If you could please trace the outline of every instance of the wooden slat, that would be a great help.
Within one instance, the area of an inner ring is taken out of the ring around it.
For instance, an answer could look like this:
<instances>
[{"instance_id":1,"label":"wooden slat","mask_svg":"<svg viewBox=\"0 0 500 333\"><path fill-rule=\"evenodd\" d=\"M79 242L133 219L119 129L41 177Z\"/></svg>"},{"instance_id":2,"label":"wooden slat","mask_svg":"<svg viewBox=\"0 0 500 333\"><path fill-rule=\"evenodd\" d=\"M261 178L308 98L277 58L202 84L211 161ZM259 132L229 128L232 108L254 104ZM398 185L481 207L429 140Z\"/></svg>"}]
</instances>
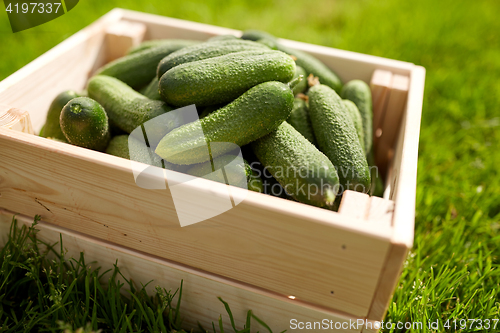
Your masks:
<instances>
[{"instance_id":1,"label":"wooden slat","mask_svg":"<svg viewBox=\"0 0 500 333\"><path fill-rule=\"evenodd\" d=\"M375 296L372 303L370 311L367 317L368 319L381 321L383 319L388 308L395 288L399 280L403 265L409 250L407 246L403 244L391 244L388 256L382 273L380 278Z\"/></svg>"},{"instance_id":2,"label":"wooden slat","mask_svg":"<svg viewBox=\"0 0 500 333\"><path fill-rule=\"evenodd\" d=\"M408 98L406 112L402 127L404 129L403 136L399 138L395 156L395 161L401 162L396 164L399 176L393 191L392 197L396 204L394 212L394 227L393 242L399 244L404 244L409 248L413 246L414 231L416 191L418 156L418 147L424 90L425 78L425 68L416 65L411 74L410 90Z\"/></svg>"},{"instance_id":3,"label":"wooden slat","mask_svg":"<svg viewBox=\"0 0 500 333\"><path fill-rule=\"evenodd\" d=\"M376 224L384 227L391 228L394 208L394 201L385 199L374 196L369 196L363 193L348 190L344 192L338 212L343 216L366 221L372 224Z\"/></svg>"},{"instance_id":4,"label":"wooden slat","mask_svg":"<svg viewBox=\"0 0 500 333\"><path fill-rule=\"evenodd\" d=\"M381 225L392 226L392 221L394 209L394 203L393 201L374 196L370 197L370 202L367 214L367 219Z\"/></svg>"},{"instance_id":5,"label":"wooden slat","mask_svg":"<svg viewBox=\"0 0 500 333\"><path fill-rule=\"evenodd\" d=\"M360 219L365 220L370 204L370 196L364 193L348 190L343 193L342 200L338 210L338 212L344 216L348 216L356 219Z\"/></svg>"},{"instance_id":6,"label":"wooden slat","mask_svg":"<svg viewBox=\"0 0 500 333\"><path fill-rule=\"evenodd\" d=\"M146 32L146 26L142 23L124 21L120 21L109 25L106 29L106 37L105 41L106 45L106 61L109 62L125 55L129 49L140 44L140 42L144 39Z\"/></svg>"},{"instance_id":7,"label":"wooden slat","mask_svg":"<svg viewBox=\"0 0 500 333\"><path fill-rule=\"evenodd\" d=\"M125 277L130 278L138 285L154 281L148 285L148 292L152 294L156 285L175 291L183 279L183 291L180 309L185 329L197 329L198 321L206 328L211 327L212 321L216 323L221 313L225 327L229 329L230 323L223 305L216 297L222 297L230 306L235 319L236 326L242 329L246 319L246 312L251 309L253 313L263 320L275 331L291 330L290 323L291 318L304 322L321 322L325 319L346 326L351 321L356 322L357 318L311 306L305 305L299 301L275 295L256 288L218 277L164 260L160 258L133 251L127 248L110 244L106 242L45 223L41 221L36 228L39 230L37 238L51 244L58 242L62 234L64 248L68 251L65 256L79 258L79 253L84 251L86 262L96 262L93 267L101 267L105 270L112 268L117 259L118 265ZM13 214L0 209L0 247L6 240ZM23 216L16 216L20 224L30 225L34 220ZM265 331L257 322L252 321L252 332ZM347 329L342 332L360 332L356 329ZM174 307L177 301L177 297L174 301Z\"/></svg>"},{"instance_id":8,"label":"wooden slat","mask_svg":"<svg viewBox=\"0 0 500 333\"><path fill-rule=\"evenodd\" d=\"M376 153L375 155L377 164L382 172L387 171L387 166L394 154L394 148L397 135L401 126L401 120L406 104L409 87L409 80L408 76L397 75L393 75L389 93L387 100L387 104L381 124L381 128L382 130L380 138L378 138L376 148Z\"/></svg>"},{"instance_id":9,"label":"wooden slat","mask_svg":"<svg viewBox=\"0 0 500 333\"><path fill-rule=\"evenodd\" d=\"M382 133L381 122L384 116L387 99L388 94L392 80L393 74L389 71L376 69L373 73L370 83L371 91L372 95L373 113L373 123L374 143L378 142L378 139Z\"/></svg>"},{"instance_id":10,"label":"wooden slat","mask_svg":"<svg viewBox=\"0 0 500 333\"><path fill-rule=\"evenodd\" d=\"M19 131L30 134L34 134L33 128L30 117L29 112L25 111L0 104L0 127L14 130Z\"/></svg>"},{"instance_id":11,"label":"wooden slat","mask_svg":"<svg viewBox=\"0 0 500 333\"><path fill-rule=\"evenodd\" d=\"M358 317L366 316L388 249L391 229L365 223L330 211L250 191L237 189L246 193L244 201L234 208L209 220L184 228L180 227L169 190L145 190L135 184L129 160L21 133L0 129L0 157L2 161L0 180L0 206L30 216L41 214L48 223L62 226L109 241L260 287L284 295L295 295L297 299L333 309L341 309ZM208 181L214 196L227 190L225 185ZM34 163L25 163L25 156L29 156ZM193 186L193 194L200 190ZM193 213L197 211L194 204Z\"/></svg>"}]
</instances>

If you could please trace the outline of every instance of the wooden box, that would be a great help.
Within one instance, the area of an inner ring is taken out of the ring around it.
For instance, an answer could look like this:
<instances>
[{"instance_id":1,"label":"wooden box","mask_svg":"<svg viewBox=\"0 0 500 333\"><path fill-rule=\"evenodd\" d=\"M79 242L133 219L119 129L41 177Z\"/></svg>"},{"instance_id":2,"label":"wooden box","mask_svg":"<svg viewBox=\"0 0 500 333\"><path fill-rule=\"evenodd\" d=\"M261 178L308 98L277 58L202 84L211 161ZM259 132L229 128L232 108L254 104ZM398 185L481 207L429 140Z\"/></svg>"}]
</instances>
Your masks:
<instances>
[{"instance_id":1,"label":"wooden box","mask_svg":"<svg viewBox=\"0 0 500 333\"><path fill-rule=\"evenodd\" d=\"M100 265L109 266L118 258L120 267L137 281L147 282L151 279L165 287L176 288L184 278L183 312L187 327L194 327L198 321L207 327L225 311L217 296L224 298L232 306L239 327L243 327L246 311L250 309L277 331L293 329L293 322L317 322L326 319L341 326L345 332L372 332L371 325L383 319L408 251L413 242L418 142L424 87L425 69L414 64L282 39L283 44L313 54L340 75L344 83L354 78L370 82L373 90L376 155L386 181L384 199L346 191L338 213L250 191L239 205L206 221L185 227L179 225L170 190L147 190L137 186L128 160L54 141L5 127L0 129L0 211L3 241L13 213L22 221L29 224L37 213L42 216L40 237L56 242L61 234L71 255L84 250L89 260L98 260ZM54 97L64 89L84 89L90 75L105 62L124 54L128 48L145 39L180 38L203 40L218 34L240 35L240 31L119 9L115 9L91 25L61 43L0 83L0 116L7 111L28 110L35 133L43 126L48 107ZM189 190L216 197L227 190L226 185L208 181ZM358 322L356 327L347 323Z\"/></svg>"}]
</instances>

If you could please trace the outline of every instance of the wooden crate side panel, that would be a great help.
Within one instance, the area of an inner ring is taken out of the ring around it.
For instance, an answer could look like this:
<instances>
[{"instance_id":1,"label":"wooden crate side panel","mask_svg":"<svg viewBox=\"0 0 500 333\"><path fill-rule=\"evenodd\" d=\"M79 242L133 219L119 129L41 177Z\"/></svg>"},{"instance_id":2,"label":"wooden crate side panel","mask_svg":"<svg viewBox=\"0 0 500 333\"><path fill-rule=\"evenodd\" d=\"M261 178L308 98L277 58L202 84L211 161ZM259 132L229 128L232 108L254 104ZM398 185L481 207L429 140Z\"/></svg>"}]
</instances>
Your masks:
<instances>
[{"instance_id":1,"label":"wooden crate side panel","mask_svg":"<svg viewBox=\"0 0 500 333\"><path fill-rule=\"evenodd\" d=\"M135 184L128 160L12 131L0 129L0 155L2 162L0 170L0 206L30 216L41 214L45 221L200 269L264 288L285 296L292 295L298 300L309 302L332 309L339 309L359 317L366 316L387 254L391 229L364 223L326 210L249 191L245 200L234 208L214 218L186 228L180 228L169 190L144 190ZM210 182L213 195L226 186ZM26 163L26 156L30 156L32 162Z\"/></svg>"},{"instance_id":2,"label":"wooden crate side panel","mask_svg":"<svg viewBox=\"0 0 500 333\"><path fill-rule=\"evenodd\" d=\"M425 69L419 66L415 66L410 77L410 87L407 102L407 107L402 122L404 124L400 131L400 136L398 140L393 165L393 173L395 178L392 187L391 198L396 202L394 213L394 226L393 243L403 244L410 249L413 244L414 235L415 209L418 156L418 149L425 78Z\"/></svg>"},{"instance_id":3,"label":"wooden crate side panel","mask_svg":"<svg viewBox=\"0 0 500 333\"><path fill-rule=\"evenodd\" d=\"M242 32L237 30L183 20L150 14L126 10L122 10L123 18L128 21L142 23L147 26L147 32L145 38L149 40L152 39L161 39L168 38L183 39L204 40L217 35L231 34L240 37Z\"/></svg>"},{"instance_id":4,"label":"wooden crate side panel","mask_svg":"<svg viewBox=\"0 0 500 333\"><path fill-rule=\"evenodd\" d=\"M307 52L315 56L336 72L344 82L354 79L360 79L369 83L373 72L377 69L382 69L389 70L396 74L409 75L413 64L389 59L321 46L284 39L279 39L284 45ZM215 35L230 34L241 36L241 31L204 24L197 23L176 19L124 10L123 13L123 18L130 21L143 23L147 25L148 29L146 39L174 38L185 38L199 40L205 40Z\"/></svg>"},{"instance_id":5,"label":"wooden crate side panel","mask_svg":"<svg viewBox=\"0 0 500 333\"><path fill-rule=\"evenodd\" d=\"M367 318L371 320L382 321L390 304L391 299L400 277L401 272L409 250L405 245L397 244L391 244L384 268L380 277L375 295Z\"/></svg>"},{"instance_id":6,"label":"wooden crate side panel","mask_svg":"<svg viewBox=\"0 0 500 333\"><path fill-rule=\"evenodd\" d=\"M156 285L174 291L180 286L180 281L183 280L183 291L180 309L186 329L197 329L198 321L206 328L211 327L211 321L216 322L221 313L225 328L230 328L230 322L223 305L216 297L222 297L230 306L235 319L236 326L241 329L245 323L246 313L250 309L273 329L278 332L285 330L290 330L290 321L294 319L304 322L321 322L325 319L340 324L358 320L357 318L305 305L300 302L277 296L261 290L226 280L201 272L167 262L159 258L108 243L44 223L40 221L37 237L50 244L58 242L61 233L64 247L68 251L66 257L79 257L80 252L84 252L86 262L97 262L93 267L101 267L105 270L113 267L114 263L118 260L118 265L125 277L133 279L136 284L145 284L153 280L147 291L152 294ZM12 216L9 212L0 210L0 246L5 242L10 226ZM18 225L30 225L33 219L17 215ZM257 322L252 321L252 332L265 331ZM348 329L341 332L360 332L356 329ZM178 301L176 297L174 304Z\"/></svg>"}]
</instances>

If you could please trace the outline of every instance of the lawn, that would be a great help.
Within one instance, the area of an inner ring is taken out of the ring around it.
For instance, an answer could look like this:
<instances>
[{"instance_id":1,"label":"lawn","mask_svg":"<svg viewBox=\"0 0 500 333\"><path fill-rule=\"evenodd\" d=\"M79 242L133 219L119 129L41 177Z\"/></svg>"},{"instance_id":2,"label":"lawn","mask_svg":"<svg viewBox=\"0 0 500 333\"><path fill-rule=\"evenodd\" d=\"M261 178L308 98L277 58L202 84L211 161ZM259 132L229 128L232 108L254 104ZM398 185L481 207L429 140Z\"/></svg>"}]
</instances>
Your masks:
<instances>
[{"instance_id":1,"label":"lawn","mask_svg":"<svg viewBox=\"0 0 500 333\"><path fill-rule=\"evenodd\" d=\"M83 0L72 11L49 23L17 34L11 33L6 14L0 14L0 43L1 47L0 80L9 75L116 6L238 29L259 28L280 37L416 63L427 68L426 85L419 151L415 241L386 317L386 321L441 322L440 331L453 331L442 326L449 319L500 319L500 234L500 171L500 62L500 1L430 1L363 0L339 1L324 0L312 2L275 0L234 1L197 0L176 2L155 0L133 1L110 1ZM500 331L500 323L495 330L486 328L478 331Z\"/></svg>"}]
</instances>

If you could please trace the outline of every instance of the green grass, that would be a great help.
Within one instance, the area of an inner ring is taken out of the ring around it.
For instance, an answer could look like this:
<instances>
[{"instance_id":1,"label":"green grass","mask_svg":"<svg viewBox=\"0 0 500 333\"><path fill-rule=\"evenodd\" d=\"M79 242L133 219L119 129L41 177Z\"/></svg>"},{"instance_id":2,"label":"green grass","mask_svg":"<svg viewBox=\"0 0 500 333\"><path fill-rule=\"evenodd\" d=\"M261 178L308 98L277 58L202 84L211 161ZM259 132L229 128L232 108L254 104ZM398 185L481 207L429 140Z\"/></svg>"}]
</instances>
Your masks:
<instances>
[{"instance_id":1,"label":"green grass","mask_svg":"<svg viewBox=\"0 0 500 333\"><path fill-rule=\"evenodd\" d=\"M5 77L116 6L239 29L256 28L266 30L281 37L412 62L427 68L427 75L419 153L415 242L386 317L386 321L426 321L462 319L500 319L500 269L500 185L500 112L500 19L500 1L437 1L425 0L408 2L392 0L371 1L359 0L305 2L292 0L226 1L223 6L216 0L168 1L155 0L135 1L108 1L84 0L74 10L50 23L15 35L11 34L5 14L0 15L0 44L3 50L13 50L1 55L0 79ZM441 327L438 331L454 331Z\"/></svg>"},{"instance_id":2,"label":"green grass","mask_svg":"<svg viewBox=\"0 0 500 333\"><path fill-rule=\"evenodd\" d=\"M148 284L139 286L122 274L116 262L113 268L103 272L86 261L83 253L77 258L66 258L62 238L57 244L47 244L36 237L36 225L41 217L37 216L32 226L19 228L14 218L7 242L0 251L0 332L5 333L30 332L57 332L72 333L94 332L133 333L149 332L160 333L188 333L182 329L181 307L183 280L175 292L156 286L154 295L148 295L146 288ZM268 329L269 327L248 309L246 323L243 329L238 330L228 303L219 298L223 304L229 317L232 328L235 333L249 333L253 319ZM216 326L219 332L224 333L221 315ZM200 325L199 332L208 332ZM212 328L214 333L216 324L212 323Z\"/></svg>"}]
</instances>

